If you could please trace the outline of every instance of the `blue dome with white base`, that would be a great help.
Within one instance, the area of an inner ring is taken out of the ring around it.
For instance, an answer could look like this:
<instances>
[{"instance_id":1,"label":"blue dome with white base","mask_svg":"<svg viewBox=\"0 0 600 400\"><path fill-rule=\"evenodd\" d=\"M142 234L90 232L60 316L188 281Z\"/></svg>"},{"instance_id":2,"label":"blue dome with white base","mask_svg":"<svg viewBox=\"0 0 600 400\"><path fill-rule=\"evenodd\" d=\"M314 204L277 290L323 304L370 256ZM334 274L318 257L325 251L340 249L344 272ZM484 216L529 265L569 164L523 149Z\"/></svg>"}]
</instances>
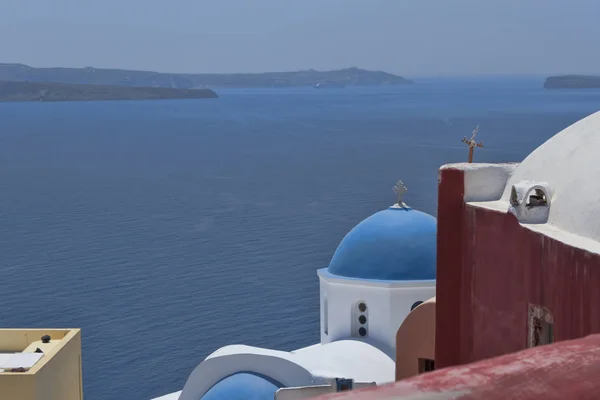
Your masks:
<instances>
[{"instance_id":1,"label":"blue dome with white base","mask_svg":"<svg viewBox=\"0 0 600 400\"><path fill-rule=\"evenodd\" d=\"M201 398L201 400L270 400L274 399L275 393L282 385L262 375L249 372L241 372L229 376L223 379L210 388Z\"/></svg>"},{"instance_id":2,"label":"blue dome with white base","mask_svg":"<svg viewBox=\"0 0 600 400\"><path fill-rule=\"evenodd\" d=\"M400 207L396 205L373 215L364 220L351 230L344 238L336 250L327 269L330 274L342 277L368 280L403 281L436 280L436 219L431 215L406 207Z\"/></svg>"}]
</instances>

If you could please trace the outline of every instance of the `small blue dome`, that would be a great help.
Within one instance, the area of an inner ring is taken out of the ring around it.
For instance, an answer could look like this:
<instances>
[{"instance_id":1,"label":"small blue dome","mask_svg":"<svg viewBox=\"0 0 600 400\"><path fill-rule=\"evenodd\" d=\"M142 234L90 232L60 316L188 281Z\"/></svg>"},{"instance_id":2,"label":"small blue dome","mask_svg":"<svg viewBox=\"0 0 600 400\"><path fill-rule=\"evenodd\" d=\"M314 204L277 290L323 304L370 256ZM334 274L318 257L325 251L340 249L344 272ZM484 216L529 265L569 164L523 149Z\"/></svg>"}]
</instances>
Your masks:
<instances>
[{"instance_id":1,"label":"small blue dome","mask_svg":"<svg viewBox=\"0 0 600 400\"><path fill-rule=\"evenodd\" d=\"M229 376L223 379L210 388L201 398L203 400L273 400L276 392L282 385L272 380L267 377L249 372L241 372Z\"/></svg>"},{"instance_id":2,"label":"small blue dome","mask_svg":"<svg viewBox=\"0 0 600 400\"><path fill-rule=\"evenodd\" d=\"M344 238L336 250L328 268L330 274L349 278L392 281L432 280L436 279L436 220L433 216L409 208L391 207L367 218L351 230Z\"/></svg>"}]
</instances>

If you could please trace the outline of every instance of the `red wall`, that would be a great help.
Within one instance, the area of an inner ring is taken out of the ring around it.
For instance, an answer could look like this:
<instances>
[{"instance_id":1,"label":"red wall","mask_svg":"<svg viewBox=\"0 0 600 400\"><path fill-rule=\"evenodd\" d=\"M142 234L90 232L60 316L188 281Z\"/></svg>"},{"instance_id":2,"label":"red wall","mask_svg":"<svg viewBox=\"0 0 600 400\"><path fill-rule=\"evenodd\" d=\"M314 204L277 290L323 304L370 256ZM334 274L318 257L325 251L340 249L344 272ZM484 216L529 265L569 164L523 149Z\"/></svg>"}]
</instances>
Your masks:
<instances>
[{"instance_id":1,"label":"red wall","mask_svg":"<svg viewBox=\"0 0 600 400\"><path fill-rule=\"evenodd\" d=\"M460 296L461 290L462 272L461 263L463 240L462 233L464 204L463 171L450 169L441 170L439 176L440 180L438 188L437 243L436 302L436 319L435 356L436 368L460 364L460 348L459 344L461 336L461 300ZM443 332L436 327L443 326ZM452 342L453 346L448 346L447 344Z\"/></svg>"},{"instance_id":2,"label":"red wall","mask_svg":"<svg viewBox=\"0 0 600 400\"><path fill-rule=\"evenodd\" d=\"M554 337L556 341L577 338L600 331L600 256L574 248L522 227L513 215L466 205L462 200L464 195L463 171L456 169L442 169L439 188L438 213L437 294L436 333L436 368L466 363L522 350L527 346L528 304L533 304L548 308L554 318Z\"/></svg>"}]
</instances>

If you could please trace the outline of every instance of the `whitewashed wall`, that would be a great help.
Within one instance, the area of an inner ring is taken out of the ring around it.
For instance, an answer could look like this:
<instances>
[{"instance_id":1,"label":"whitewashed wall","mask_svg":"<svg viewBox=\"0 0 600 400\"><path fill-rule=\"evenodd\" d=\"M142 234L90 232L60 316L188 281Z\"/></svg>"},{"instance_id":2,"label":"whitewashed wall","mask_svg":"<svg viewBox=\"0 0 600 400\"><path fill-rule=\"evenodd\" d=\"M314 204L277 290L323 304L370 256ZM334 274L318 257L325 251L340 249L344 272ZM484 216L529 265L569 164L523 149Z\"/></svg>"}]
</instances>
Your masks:
<instances>
[{"instance_id":1,"label":"whitewashed wall","mask_svg":"<svg viewBox=\"0 0 600 400\"><path fill-rule=\"evenodd\" d=\"M398 329L410 311L412 305L418 301L425 301L435 296L435 281L415 281L381 282L331 278L328 274L319 273L320 281L321 335L321 343L327 343L352 337L354 319L353 310L358 300L363 300L368 306L368 336L365 338L395 349L395 338ZM325 298L327 303L328 311L325 311ZM324 333L327 324L327 334Z\"/></svg>"}]
</instances>

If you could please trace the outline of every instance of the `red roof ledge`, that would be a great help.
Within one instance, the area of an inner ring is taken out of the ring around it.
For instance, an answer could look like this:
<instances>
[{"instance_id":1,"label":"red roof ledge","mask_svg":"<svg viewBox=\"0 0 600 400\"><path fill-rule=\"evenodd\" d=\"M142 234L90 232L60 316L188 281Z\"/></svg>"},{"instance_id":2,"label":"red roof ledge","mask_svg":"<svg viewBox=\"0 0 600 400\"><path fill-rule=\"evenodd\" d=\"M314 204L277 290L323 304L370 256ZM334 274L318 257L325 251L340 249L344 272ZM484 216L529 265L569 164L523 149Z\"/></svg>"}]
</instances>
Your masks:
<instances>
[{"instance_id":1,"label":"red roof ledge","mask_svg":"<svg viewBox=\"0 0 600 400\"><path fill-rule=\"evenodd\" d=\"M424 374L388 385L319 397L319 399L341 399L354 400L377 399L444 400L448 399L473 400L477 399L494 400L516 399L521 400L557 400L600 399L600 335L592 335L581 339L559 342L551 345L541 346L495 358L461 366L448 368Z\"/></svg>"}]
</instances>

